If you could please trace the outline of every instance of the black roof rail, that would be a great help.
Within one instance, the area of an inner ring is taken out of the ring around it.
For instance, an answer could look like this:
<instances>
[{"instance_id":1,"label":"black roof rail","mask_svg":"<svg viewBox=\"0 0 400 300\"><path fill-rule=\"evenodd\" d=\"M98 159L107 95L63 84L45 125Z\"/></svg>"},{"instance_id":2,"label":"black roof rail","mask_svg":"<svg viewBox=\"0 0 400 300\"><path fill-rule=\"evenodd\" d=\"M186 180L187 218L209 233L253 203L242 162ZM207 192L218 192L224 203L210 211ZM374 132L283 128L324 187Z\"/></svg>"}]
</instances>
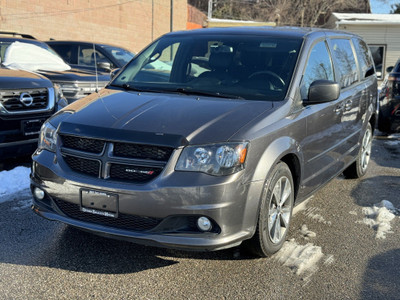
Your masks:
<instances>
[{"instance_id":1,"label":"black roof rail","mask_svg":"<svg viewBox=\"0 0 400 300\"><path fill-rule=\"evenodd\" d=\"M23 38L31 39L36 40L36 38L31 35L27 34L23 34L15 32L1 31L0 30L0 35L6 35L19 36Z\"/></svg>"}]
</instances>

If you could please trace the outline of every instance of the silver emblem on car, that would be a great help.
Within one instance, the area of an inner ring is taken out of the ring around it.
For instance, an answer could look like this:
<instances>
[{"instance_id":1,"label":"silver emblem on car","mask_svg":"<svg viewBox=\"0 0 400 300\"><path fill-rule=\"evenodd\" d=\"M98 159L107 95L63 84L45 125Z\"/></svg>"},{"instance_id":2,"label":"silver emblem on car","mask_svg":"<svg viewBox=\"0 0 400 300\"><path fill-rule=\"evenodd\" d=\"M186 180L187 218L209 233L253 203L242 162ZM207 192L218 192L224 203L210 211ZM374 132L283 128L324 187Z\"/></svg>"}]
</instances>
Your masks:
<instances>
[{"instance_id":1,"label":"silver emblem on car","mask_svg":"<svg viewBox=\"0 0 400 300\"><path fill-rule=\"evenodd\" d=\"M33 101L33 100L32 96L28 93L21 93L19 99L21 103L28 107L32 105Z\"/></svg>"}]
</instances>

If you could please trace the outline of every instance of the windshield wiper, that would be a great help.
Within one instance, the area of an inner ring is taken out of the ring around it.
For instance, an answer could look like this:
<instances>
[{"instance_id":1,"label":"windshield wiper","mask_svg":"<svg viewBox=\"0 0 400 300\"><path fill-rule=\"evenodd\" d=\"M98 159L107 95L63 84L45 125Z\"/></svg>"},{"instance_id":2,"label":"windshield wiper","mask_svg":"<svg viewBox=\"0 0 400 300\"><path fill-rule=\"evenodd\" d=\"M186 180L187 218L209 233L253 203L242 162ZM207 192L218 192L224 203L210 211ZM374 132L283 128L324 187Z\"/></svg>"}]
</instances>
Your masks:
<instances>
[{"instance_id":1,"label":"windshield wiper","mask_svg":"<svg viewBox=\"0 0 400 300\"><path fill-rule=\"evenodd\" d=\"M244 99L244 98L237 95L233 95L224 93L216 92L210 92L206 91L189 89L185 88L178 88L174 90L167 90L171 92L176 92L181 93L187 95L198 95L202 96L215 97L231 99Z\"/></svg>"},{"instance_id":2,"label":"windshield wiper","mask_svg":"<svg viewBox=\"0 0 400 300\"><path fill-rule=\"evenodd\" d=\"M160 93L164 92L159 90L154 90L148 89L138 88L134 86L130 86L132 85L125 83L121 85L115 84L110 84L110 86L122 88L125 90L140 92Z\"/></svg>"}]
</instances>

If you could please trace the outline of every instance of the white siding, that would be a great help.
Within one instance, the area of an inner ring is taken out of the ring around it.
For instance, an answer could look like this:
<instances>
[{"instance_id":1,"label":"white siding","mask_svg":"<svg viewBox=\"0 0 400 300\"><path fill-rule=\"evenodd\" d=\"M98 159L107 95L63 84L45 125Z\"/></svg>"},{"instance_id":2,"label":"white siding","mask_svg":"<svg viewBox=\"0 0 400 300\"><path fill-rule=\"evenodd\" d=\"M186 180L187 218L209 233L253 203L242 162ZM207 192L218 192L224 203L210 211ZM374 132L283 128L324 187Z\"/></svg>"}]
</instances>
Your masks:
<instances>
[{"instance_id":1,"label":"white siding","mask_svg":"<svg viewBox=\"0 0 400 300\"><path fill-rule=\"evenodd\" d=\"M355 33L363 37L367 44L379 44L386 45L385 68L389 66L393 66L400 57L400 24L386 25L370 24L372 25L358 24L341 24L338 29L344 30Z\"/></svg>"}]
</instances>

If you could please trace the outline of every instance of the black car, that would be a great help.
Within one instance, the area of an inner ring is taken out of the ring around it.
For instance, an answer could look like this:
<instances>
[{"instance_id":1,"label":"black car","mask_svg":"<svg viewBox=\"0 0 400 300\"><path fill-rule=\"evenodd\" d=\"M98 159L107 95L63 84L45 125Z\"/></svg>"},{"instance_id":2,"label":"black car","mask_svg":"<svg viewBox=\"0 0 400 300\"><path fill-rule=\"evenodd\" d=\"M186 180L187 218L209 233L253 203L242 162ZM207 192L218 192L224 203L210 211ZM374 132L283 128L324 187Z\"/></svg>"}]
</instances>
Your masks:
<instances>
[{"instance_id":1,"label":"black car","mask_svg":"<svg viewBox=\"0 0 400 300\"><path fill-rule=\"evenodd\" d=\"M2 65L12 69L21 69L30 71L41 74L50 79L53 83L58 84L69 103L88 95L105 86L110 79L109 74L96 74L88 70L86 71L73 69L62 60L54 50L50 48L47 44L37 40L30 36L26 35L19 35L14 33L9 34L0 31L0 57ZM17 48L18 51L14 51L10 54L10 51L7 51L10 46ZM12 53L13 58L9 61L8 59ZM16 56L16 52L22 53ZM37 53L40 53L40 57L38 57ZM57 68L53 67L57 64ZM63 66L61 69L59 65Z\"/></svg>"},{"instance_id":2,"label":"black car","mask_svg":"<svg viewBox=\"0 0 400 300\"><path fill-rule=\"evenodd\" d=\"M0 161L7 158L28 155L32 154L37 146L37 141L40 129L44 121L52 115L57 109L66 105L66 101L62 97L56 84L54 86L50 80L41 75L24 71L15 70L11 70L4 68L0 68Z\"/></svg>"},{"instance_id":3,"label":"black car","mask_svg":"<svg viewBox=\"0 0 400 300\"><path fill-rule=\"evenodd\" d=\"M121 47L102 43L93 43L78 41L60 41L53 40L45 42L50 46L69 64L75 68L94 71L96 65L99 71L108 72L113 69L121 68L133 58L134 54L126 49Z\"/></svg>"},{"instance_id":4,"label":"black car","mask_svg":"<svg viewBox=\"0 0 400 300\"><path fill-rule=\"evenodd\" d=\"M379 112L378 129L383 132L387 133L400 132L400 58L394 67L392 66L387 68L387 72L390 72L382 87L379 98L379 103L380 107Z\"/></svg>"}]
</instances>

